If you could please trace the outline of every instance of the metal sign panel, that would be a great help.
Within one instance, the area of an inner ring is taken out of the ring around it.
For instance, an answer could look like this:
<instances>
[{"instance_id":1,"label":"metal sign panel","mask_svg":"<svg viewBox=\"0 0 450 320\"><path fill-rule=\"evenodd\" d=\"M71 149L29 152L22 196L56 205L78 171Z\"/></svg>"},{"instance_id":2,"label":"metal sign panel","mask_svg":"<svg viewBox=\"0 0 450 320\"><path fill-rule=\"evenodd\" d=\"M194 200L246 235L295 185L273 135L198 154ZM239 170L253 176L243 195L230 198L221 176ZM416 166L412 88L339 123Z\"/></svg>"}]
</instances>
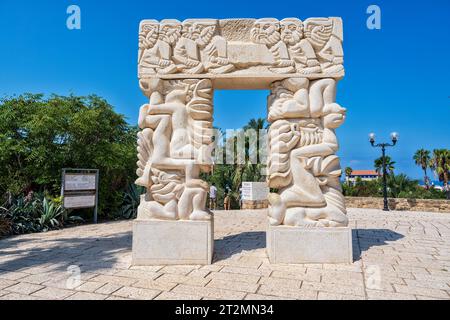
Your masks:
<instances>
[{"instance_id":1,"label":"metal sign panel","mask_svg":"<svg viewBox=\"0 0 450 320\"><path fill-rule=\"evenodd\" d=\"M64 180L65 181L64 190L67 191L71 191L92 190L96 190L96 174L75 174L71 173L71 174L66 173Z\"/></svg>"},{"instance_id":2,"label":"metal sign panel","mask_svg":"<svg viewBox=\"0 0 450 320\"><path fill-rule=\"evenodd\" d=\"M63 205L65 209L75 209L94 208L94 223L97 223L98 199L99 175L99 169L66 169L62 169L62 175L61 194L64 200Z\"/></svg>"},{"instance_id":3,"label":"metal sign panel","mask_svg":"<svg viewBox=\"0 0 450 320\"><path fill-rule=\"evenodd\" d=\"M267 200L268 198L269 193L269 189L266 182L243 182L242 185L242 198L243 200L254 201L258 201Z\"/></svg>"},{"instance_id":4,"label":"metal sign panel","mask_svg":"<svg viewBox=\"0 0 450 320\"><path fill-rule=\"evenodd\" d=\"M73 209L88 208L95 207L96 201L96 196L97 195L94 194L90 195L69 195L64 197L64 207L67 209Z\"/></svg>"}]
</instances>

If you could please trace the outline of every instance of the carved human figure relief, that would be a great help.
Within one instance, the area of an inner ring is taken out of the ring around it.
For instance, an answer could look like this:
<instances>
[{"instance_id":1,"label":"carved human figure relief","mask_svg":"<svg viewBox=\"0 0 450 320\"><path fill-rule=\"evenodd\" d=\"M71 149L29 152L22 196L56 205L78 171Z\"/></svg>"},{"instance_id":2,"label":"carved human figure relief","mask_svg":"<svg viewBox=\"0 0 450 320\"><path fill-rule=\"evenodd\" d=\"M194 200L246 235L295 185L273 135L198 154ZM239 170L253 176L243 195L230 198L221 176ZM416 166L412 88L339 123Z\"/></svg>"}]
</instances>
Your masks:
<instances>
[{"instance_id":1,"label":"carved human figure relief","mask_svg":"<svg viewBox=\"0 0 450 320\"><path fill-rule=\"evenodd\" d=\"M177 67L172 59L172 55L173 47L178 40L181 34L181 23L177 20L163 20L160 24L156 24L154 20L144 21L141 25L142 31L140 35L140 49L142 46L142 57L140 52L140 65L142 74L154 74L158 73L163 74L171 74L177 72Z\"/></svg>"},{"instance_id":2,"label":"carved human figure relief","mask_svg":"<svg viewBox=\"0 0 450 320\"><path fill-rule=\"evenodd\" d=\"M339 179L341 172L339 160L335 154L338 149L337 139L334 130L344 122L346 110L335 102L336 80L329 78L311 81L300 78L292 78L273 83L271 94L269 98L269 120L272 124L269 133L269 143L270 151L268 167L269 173L268 181L271 188L278 189L278 194L270 194L269 199L270 204L269 213L269 220L272 225L310 226L315 227L345 226L349 223L346 214L344 198L342 194Z\"/></svg>"},{"instance_id":3,"label":"carved human figure relief","mask_svg":"<svg viewBox=\"0 0 450 320\"><path fill-rule=\"evenodd\" d=\"M273 66L269 69L274 72L279 73L293 73L296 71L294 61L290 59L288 50L286 44L281 40L280 27L280 23L277 19L271 18L264 18L256 21L251 31L251 38L254 43L263 44L267 46L267 47L273 55L275 62Z\"/></svg>"},{"instance_id":4,"label":"carved human figure relief","mask_svg":"<svg viewBox=\"0 0 450 320\"><path fill-rule=\"evenodd\" d=\"M212 85L210 80L188 80L158 81L150 81L141 85L150 98L150 103L141 107L139 119L139 127L144 130L138 134L138 179L135 183L147 188L147 192L140 205L138 215L138 219L201 220L210 220L209 210L205 209L208 184L198 178L201 172L209 172L212 163L205 155L205 151L211 143L212 117Z\"/></svg>"},{"instance_id":5,"label":"carved human figure relief","mask_svg":"<svg viewBox=\"0 0 450 320\"><path fill-rule=\"evenodd\" d=\"M263 18L261 19L188 19L182 22L172 19L167 19L160 22L153 20L145 20L141 22L139 36L139 50L138 54L139 76L142 79L164 75L165 79L176 79L178 75L204 75L208 78L215 79L217 75L267 75L279 79L277 75L300 75L320 77L326 76L339 77L344 76L342 41L342 22L340 18L309 18L303 23L299 18L285 18L280 21L274 18Z\"/></svg>"},{"instance_id":6,"label":"carved human figure relief","mask_svg":"<svg viewBox=\"0 0 450 320\"><path fill-rule=\"evenodd\" d=\"M342 43L343 39L342 32L342 20L339 18L310 18L305 21L305 33L306 37L313 47L320 62L323 73L336 73L344 69L343 64L343 52Z\"/></svg>"},{"instance_id":7,"label":"carved human figure relief","mask_svg":"<svg viewBox=\"0 0 450 320\"><path fill-rule=\"evenodd\" d=\"M308 74L319 73L322 71L313 48L309 41L304 38L303 25L302 21L296 18L287 18L280 21L281 30L281 39L287 46L290 58L296 63L296 72L303 74Z\"/></svg>"}]
</instances>

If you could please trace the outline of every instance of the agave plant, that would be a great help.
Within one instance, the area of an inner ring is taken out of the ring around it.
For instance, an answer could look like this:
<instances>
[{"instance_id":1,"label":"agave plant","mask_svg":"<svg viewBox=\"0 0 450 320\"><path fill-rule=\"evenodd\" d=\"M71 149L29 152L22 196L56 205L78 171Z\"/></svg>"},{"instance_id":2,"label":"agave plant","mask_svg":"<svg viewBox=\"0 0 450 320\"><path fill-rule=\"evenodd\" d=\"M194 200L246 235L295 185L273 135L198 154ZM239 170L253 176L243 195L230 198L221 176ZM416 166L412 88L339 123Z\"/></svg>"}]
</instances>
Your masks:
<instances>
[{"instance_id":1,"label":"agave plant","mask_svg":"<svg viewBox=\"0 0 450 320\"><path fill-rule=\"evenodd\" d=\"M42 231L48 231L49 229L58 228L62 225L61 219L63 215L64 210L62 206L54 203L55 202L50 201L46 198L43 199L41 210L41 214L39 218L39 223L42 228Z\"/></svg>"},{"instance_id":2,"label":"agave plant","mask_svg":"<svg viewBox=\"0 0 450 320\"><path fill-rule=\"evenodd\" d=\"M40 227L36 220L37 213L36 213L39 209L40 204L38 199L29 199L22 197L17 198L19 199L14 199L4 206L0 208L0 215L6 226L6 221L7 221L10 234L20 234L32 232L36 232L40 231Z\"/></svg>"},{"instance_id":3,"label":"agave plant","mask_svg":"<svg viewBox=\"0 0 450 320\"><path fill-rule=\"evenodd\" d=\"M140 203L140 197L145 191L144 187L139 187L134 184L130 184L127 189L124 193L124 197L123 202L120 213L123 218L127 219L131 219L136 218L137 214L137 210Z\"/></svg>"}]
</instances>

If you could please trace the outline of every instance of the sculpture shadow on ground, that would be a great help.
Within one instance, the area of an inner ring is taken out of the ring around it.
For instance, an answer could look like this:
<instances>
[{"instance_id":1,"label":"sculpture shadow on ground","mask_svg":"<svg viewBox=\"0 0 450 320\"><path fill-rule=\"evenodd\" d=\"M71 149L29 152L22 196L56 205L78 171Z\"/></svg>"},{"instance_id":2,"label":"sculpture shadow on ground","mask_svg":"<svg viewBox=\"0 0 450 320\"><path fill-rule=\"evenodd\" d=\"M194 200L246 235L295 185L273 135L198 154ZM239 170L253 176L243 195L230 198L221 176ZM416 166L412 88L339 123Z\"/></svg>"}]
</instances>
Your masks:
<instances>
[{"instance_id":1,"label":"sculpture shadow on ground","mask_svg":"<svg viewBox=\"0 0 450 320\"><path fill-rule=\"evenodd\" d=\"M372 247L379 246L385 246L390 244L388 243L404 238L404 235L398 233L388 229L352 229L353 249L353 257L355 262L361 259L361 253L368 250Z\"/></svg>"},{"instance_id":2,"label":"sculpture shadow on ground","mask_svg":"<svg viewBox=\"0 0 450 320\"><path fill-rule=\"evenodd\" d=\"M226 236L220 239L216 239L214 243L214 254L213 263L230 258L235 255L239 254L245 251L250 251L258 249L266 248L266 232L262 231L257 231L253 232L245 232L238 234Z\"/></svg>"},{"instance_id":3,"label":"sculpture shadow on ground","mask_svg":"<svg viewBox=\"0 0 450 320\"><path fill-rule=\"evenodd\" d=\"M69 237L54 238L32 237L28 239L18 236L6 238L0 240L0 272L17 271L38 267L45 269L43 272L66 272L68 267L74 265L80 268L82 272L89 272L93 273L99 270L112 268L121 262L117 257L126 252L131 252L131 244L132 240L131 231L120 233L105 237ZM36 243L30 246L30 242Z\"/></svg>"}]
</instances>

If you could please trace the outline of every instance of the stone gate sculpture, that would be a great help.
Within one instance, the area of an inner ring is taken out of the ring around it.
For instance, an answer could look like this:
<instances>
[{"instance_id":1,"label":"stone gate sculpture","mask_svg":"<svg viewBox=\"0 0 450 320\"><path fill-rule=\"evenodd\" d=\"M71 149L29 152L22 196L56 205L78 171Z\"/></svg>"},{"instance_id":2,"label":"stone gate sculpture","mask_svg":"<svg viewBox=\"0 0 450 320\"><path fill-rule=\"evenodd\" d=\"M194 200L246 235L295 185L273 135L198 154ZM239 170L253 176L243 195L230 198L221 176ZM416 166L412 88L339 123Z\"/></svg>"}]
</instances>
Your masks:
<instances>
[{"instance_id":1,"label":"stone gate sculpture","mask_svg":"<svg viewBox=\"0 0 450 320\"><path fill-rule=\"evenodd\" d=\"M339 159L336 155L338 144L335 131L345 120L346 110L336 102L336 84L344 75L342 42L343 38L342 20L338 18L282 19L265 18L261 19L189 19L182 22L175 20L145 20L140 23L139 39L138 70L140 87L150 101L140 108L139 123L137 184L146 188L147 192L142 198L134 226L133 259L134 264L211 264L213 253L213 216L206 208L208 184L200 178L200 174L210 172L212 164L213 129L213 89L271 89L268 101L269 138L268 185L279 192L270 194L269 221L267 243L270 260L275 263L307 263L352 262L351 232L339 180L341 173Z\"/></svg>"}]
</instances>

